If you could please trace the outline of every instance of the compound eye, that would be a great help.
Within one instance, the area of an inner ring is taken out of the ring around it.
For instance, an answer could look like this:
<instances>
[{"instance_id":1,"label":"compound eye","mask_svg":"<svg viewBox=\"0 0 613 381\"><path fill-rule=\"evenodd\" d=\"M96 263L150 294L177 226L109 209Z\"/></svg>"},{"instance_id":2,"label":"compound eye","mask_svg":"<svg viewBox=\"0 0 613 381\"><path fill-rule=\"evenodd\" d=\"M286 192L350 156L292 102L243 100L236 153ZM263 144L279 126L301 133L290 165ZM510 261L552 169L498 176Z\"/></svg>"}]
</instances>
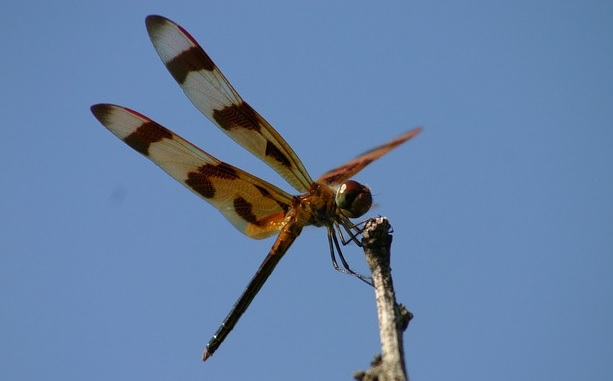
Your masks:
<instances>
[{"instance_id":1,"label":"compound eye","mask_svg":"<svg viewBox=\"0 0 613 381\"><path fill-rule=\"evenodd\" d=\"M338 190L335 198L337 206L339 207L344 215L350 218L356 218L365 214L370 208L372 204L372 196L369 188L353 180L349 180L342 184Z\"/></svg>"}]
</instances>

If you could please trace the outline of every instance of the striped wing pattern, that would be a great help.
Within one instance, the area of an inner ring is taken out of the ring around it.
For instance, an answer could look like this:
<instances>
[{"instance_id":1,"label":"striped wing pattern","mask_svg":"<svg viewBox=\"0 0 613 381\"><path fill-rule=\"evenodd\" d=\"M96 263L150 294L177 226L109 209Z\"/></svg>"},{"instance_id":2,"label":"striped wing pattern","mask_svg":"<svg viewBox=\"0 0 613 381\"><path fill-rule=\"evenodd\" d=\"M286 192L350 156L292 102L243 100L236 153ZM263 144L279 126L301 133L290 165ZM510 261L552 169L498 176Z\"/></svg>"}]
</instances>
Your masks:
<instances>
[{"instance_id":1,"label":"striped wing pattern","mask_svg":"<svg viewBox=\"0 0 613 381\"><path fill-rule=\"evenodd\" d=\"M260 239L268 237L280 231L285 221L285 216L293 201L293 197L282 190L267 182L217 159L161 125L133 110L119 106L107 104L98 104L91 107L92 113L105 127L131 147L154 162L171 176L216 208L238 229L249 237Z\"/></svg>"},{"instance_id":2,"label":"striped wing pattern","mask_svg":"<svg viewBox=\"0 0 613 381\"><path fill-rule=\"evenodd\" d=\"M341 184L348 180L369 164L387 153L401 144L414 137L421 132L422 128L415 128L382 145L365 152L357 157L342 165L327 172L320 177L316 182L333 186Z\"/></svg>"},{"instance_id":3,"label":"striped wing pattern","mask_svg":"<svg viewBox=\"0 0 613 381\"><path fill-rule=\"evenodd\" d=\"M298 157L290 146L266 120L241 98L210 58L191 35L180 26L161 16L153 15L146 18L146 25L151 40L157 52L165 65L187 96L198 109L225 133L275 170L291 185L300 192L307 192L312 180Z\"/></svg>"}]
</instances>

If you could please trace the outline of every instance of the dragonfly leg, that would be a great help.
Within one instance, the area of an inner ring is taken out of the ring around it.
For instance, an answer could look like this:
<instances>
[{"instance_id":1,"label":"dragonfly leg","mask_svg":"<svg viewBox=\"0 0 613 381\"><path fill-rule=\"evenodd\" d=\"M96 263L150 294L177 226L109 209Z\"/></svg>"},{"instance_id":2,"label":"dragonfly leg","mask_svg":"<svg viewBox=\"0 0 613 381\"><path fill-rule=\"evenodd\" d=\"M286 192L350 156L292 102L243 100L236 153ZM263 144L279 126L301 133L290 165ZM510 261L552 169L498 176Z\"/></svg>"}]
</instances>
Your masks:
<instances>
[{"instance_id":1,"label":"dragonfly leg","mask_svg":"<svg viewBox=\"0 0 613 381\"><path fill-rule=\"evenodd\" d=\"M372 279L369 277L356 272L351 268L346 260L343 255L342 250L335 232L333 227L328 227L328 238L330 250L331 258L334 269L342 273L352 275L356 277L366 283L372 286ZM336 254L337 252L341 262L344 268L340 268L336 260ZM343 242L344 246L351 241L347 241L347 243Z\"/></svg>"}]
</instances>

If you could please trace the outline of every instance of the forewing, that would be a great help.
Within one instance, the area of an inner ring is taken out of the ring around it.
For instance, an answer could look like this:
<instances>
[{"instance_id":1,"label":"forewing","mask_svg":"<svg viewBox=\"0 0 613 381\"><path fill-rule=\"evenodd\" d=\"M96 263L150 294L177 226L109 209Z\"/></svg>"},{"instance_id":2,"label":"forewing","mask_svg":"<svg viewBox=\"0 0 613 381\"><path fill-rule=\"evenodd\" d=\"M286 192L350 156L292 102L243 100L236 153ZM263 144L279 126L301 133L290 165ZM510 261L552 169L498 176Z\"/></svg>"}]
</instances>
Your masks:
<instances>
[{"instance_id":1,"label":"forewing","mask_svg":"<svg viewBox=\"0 0 613 381\"><path fill-rule=\"evenodd\" d=\"M387 153L401 144L412 138L421 132L422 128L416 128L386 143L368 151L360 155L354 159L342 165L327 172L320 177L316 182L332 185L340 184L351 178L369 164Z\"/></svg>"},{"instance_id":2,"label":"forewing","mask_svg":"<svg viewBox=\"0 0 613 381\"><path fill-rule=\"evenodd\" d=\"M290 207L293 197L280 189L248 173L219 160L154 121L135 111L119 106L107 104L98 104L91 107L92 113L105 127L131 147L151 160L182 184L215 207L237 228L250 237L258 239L267 237L279 231L283 224L285 215Z\"/></svg>"},{"instance_id":3,"label":"forewing","mask_svg":"<svg viewBox=\"0 0 613 381\"><path fill-rule=\"evenodd\" d=\"M225 133L275 170L292 186L303 193L307 190L312 180L298 157L290 146L266 120L241 98L207 54L190 34L177 24L161 16L147 16L146 23L151 41L164 64L192 102L200 111Z\"/></svg>"}]
</instances>

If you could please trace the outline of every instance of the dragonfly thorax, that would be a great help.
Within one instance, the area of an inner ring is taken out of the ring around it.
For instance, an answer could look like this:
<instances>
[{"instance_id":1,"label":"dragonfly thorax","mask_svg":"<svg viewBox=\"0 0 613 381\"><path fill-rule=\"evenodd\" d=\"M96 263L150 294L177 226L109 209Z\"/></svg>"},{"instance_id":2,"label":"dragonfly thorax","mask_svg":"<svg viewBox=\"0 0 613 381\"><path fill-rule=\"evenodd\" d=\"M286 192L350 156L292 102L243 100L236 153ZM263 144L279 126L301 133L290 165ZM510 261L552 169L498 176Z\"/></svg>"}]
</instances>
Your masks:
<instances>
[{"instance_id":1,"label":"dragonfly thorax","mask_svg":"<svg viewBox=\"0 0 613 381\"><path fill-rule=\"evenodd\" d=\"M297 221L302 221L303 226L312 225L317 227L330 225L337 221L337 206L335 200L335 190L331 187L325 184L314 182L309 188L308 192L296 198L296 203L293 208L295 212Z\"/></svg>"}]
</instances>

